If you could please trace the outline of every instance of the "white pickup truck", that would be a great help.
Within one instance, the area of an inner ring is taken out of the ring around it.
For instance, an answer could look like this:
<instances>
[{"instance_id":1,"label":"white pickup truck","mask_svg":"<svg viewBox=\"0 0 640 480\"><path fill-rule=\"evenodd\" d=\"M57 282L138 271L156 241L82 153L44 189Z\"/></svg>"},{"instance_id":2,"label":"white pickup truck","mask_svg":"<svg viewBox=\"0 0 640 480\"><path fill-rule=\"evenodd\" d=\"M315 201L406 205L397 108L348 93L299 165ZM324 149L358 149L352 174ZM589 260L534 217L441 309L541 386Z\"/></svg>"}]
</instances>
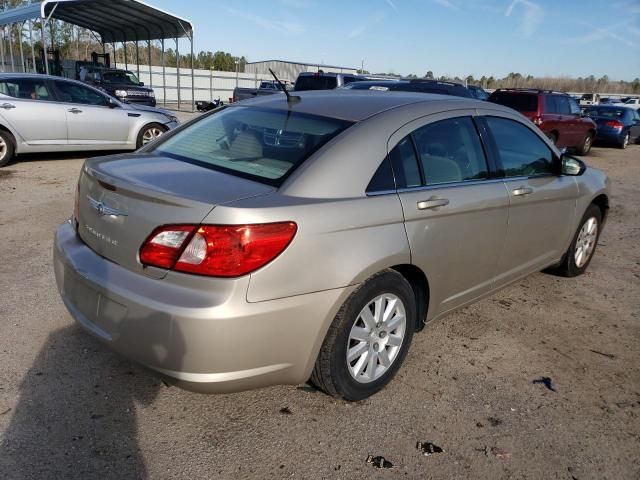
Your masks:
<instances>
[{"instance_id":1,"label":"white pickup truck","mask_svg":"<svg viewBox=\"0 0 640 480\"><path fill-rule=\"evenodd\" d=\"M583 107L597 105L601 104L600 103L600 95L596 93L583 94L579 102L580 106Z\"/></svg>"},{"instance_id":2,"label":"white pickup truck","mask_svg":"<svg viewBox=\"0 0 640 480\"><path fill-rule=\"evenodd\" d=\"M640 98L630 98L623 103L621 104L627 107L633 108L637 110L640 110Z\"/></svg>"}]
</instances>

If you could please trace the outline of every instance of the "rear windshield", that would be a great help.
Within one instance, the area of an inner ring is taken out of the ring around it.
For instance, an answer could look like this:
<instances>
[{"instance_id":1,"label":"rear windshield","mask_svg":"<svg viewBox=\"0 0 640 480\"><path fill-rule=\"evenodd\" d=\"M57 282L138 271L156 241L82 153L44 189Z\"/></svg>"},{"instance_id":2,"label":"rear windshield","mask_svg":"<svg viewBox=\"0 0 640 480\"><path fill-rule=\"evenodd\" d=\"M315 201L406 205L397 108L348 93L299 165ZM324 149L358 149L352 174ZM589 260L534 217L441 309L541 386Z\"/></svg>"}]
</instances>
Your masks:
<instances>
[{"instance_id":1,"label":"rear windshield","mask_svg":"<svg viewBox=\"0 0 640 480\"><path fill-rule=\"evenodd\" d=\"M626 112L625 109L605 108L590 108L585 111L588 116L593 116L611 118L623 118Z\"/></svg>"},{"instance_id":2,"label":"rear windshield","mask_svg":"<svg viewBox=\"0 0 640 480\"><path fill-rule=\"evenodd\" d=\"M268 109L236 106L227 108L202 119L159 144L153 151L177 159L277 186L290 173L323 145L350 126L353 122L306 114Z\"/></svg>"},{"instance_id":3,"label":"rear windshield","mask_svg":"<svg viewBox=\"0 0 640 480\"><path fill-rule=\"evenodd\" d=\"M297 91L320 90L329 90L337 88L337 77L333 76L324 76L320 75L316 76L307 75L298 77L297 81L296 81L294 90Z\"/></svg>"},{"instance_id":4,"label":"rear windshield","mask_svg":"<svg viewBox=\"0 0 640 480\"><path fill-rule=\"evenodd\" d=\"M492 95L489 100L492 102L509 107L520 112L534 112L538 110L538 97L536 94L524 93L498 92Z\"/></svg>"}]
</instances>

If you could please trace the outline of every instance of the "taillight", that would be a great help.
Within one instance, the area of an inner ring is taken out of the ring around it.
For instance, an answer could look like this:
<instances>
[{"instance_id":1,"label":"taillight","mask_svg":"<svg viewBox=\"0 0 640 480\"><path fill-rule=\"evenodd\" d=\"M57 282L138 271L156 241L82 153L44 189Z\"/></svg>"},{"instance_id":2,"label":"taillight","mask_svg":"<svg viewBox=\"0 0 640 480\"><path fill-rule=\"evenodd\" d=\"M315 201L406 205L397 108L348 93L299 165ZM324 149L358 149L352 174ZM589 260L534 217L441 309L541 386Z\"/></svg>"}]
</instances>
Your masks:
<instances>
[{"instance_id":1,"label":"taillight","mask_svg":"<svg viewBox=\"0 0 640 480\"><path fill-rule=\"evenodd\" d=\"M609 127L616 129L620 129L624 127L624 125L622 122L615 120L611 120L613 121L607 121L606 124Z\"/></svg>"},{"instance_id":2,"label":"taillight","mask_svg":"<svg viewBox=\"0 0 640 480\"><path fill-rule=\"evenodd\" d=\"M537 116L532 119L534 120L532 120L535 125L540 126L543 122L542 118L541 116Z\"/></svg>"},{"instance_id":3,"label":"taillight","mask_svg":"<svg viewBox=\"0 0 640 480\"><path fill-rule=\"evenodd\" d=\"M250 273L266 265L282 253L291 242L297 231L297 225L292 222L249 225L188 225L166 226L155 230L141 248L140 259L142 264L181 272L216 277L239 277Z\"/></svg>"},{"instance_id":4,"label":"taillight","mask_svg":"<svg viewBox=\"0 0 640 480\"><path fill-rule=\"evenodd\" d=\"M75 193L73 212L73 219L75 223L74 227L75 225L77 228L77 226L79 222L79 209L80 181L78 181L77 187Z\"/></svg>"}]
</instances>

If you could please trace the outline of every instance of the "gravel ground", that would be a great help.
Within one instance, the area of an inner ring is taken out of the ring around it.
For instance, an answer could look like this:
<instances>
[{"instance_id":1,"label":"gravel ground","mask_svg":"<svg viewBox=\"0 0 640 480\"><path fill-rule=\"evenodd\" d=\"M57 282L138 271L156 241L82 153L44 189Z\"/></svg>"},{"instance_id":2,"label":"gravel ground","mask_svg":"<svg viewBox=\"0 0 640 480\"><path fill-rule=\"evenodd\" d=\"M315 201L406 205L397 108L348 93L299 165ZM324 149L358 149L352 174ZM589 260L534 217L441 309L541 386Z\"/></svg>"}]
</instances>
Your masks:
<instances>
[{"instance_id":1,"label":"gravel ground","mask_svg":"<svg viewBox=\"0 0 640 480\"><path fill-rule=\"evenodd\" d=\"M83 160L82 156L34 156L0 170L0 479L258 478L442 478L639 479L640 471L640 145L625 150L595 148L587 163L605 170L612 179L614 189L610 219L588 274L578 279L562 279L538 273L491 297L431 325L415 337L407 361L390 387L369 400L352 405L335 400L306 386L283 386L232 395L204 396L166 386L151 374L110 352L76 327L57 295L51 262L53 231L71 214L74 185ZM425 457L416 447L417 442L431 442L445 451ZM380 470L365 461L369 455L384 456L394 467ZM534 380L550 377L554 392Z\"/></svg>"}]
</instances>

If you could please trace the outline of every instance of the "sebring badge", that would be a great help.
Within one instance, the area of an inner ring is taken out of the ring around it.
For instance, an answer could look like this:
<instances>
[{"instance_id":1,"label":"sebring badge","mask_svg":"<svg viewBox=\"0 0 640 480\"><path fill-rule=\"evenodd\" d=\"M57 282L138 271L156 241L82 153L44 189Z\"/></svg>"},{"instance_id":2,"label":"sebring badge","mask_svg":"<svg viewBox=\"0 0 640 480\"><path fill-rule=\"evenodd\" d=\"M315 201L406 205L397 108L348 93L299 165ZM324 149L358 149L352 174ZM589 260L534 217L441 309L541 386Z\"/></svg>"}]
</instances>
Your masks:
<instances>
[{"instance_id":1,"label":"sebring badge","mask_svg":"<svg viewBox=\"0 0 640 480\"><path fill-rule=\"evenodd\" d=\"M103 203L96 200L89 196L87 196L87 200L88 199L92 208L97 211L100 216L123 217L129 216L127 214L118 210L111 208L107 206Z\"/></svg>"}]
</instances>

